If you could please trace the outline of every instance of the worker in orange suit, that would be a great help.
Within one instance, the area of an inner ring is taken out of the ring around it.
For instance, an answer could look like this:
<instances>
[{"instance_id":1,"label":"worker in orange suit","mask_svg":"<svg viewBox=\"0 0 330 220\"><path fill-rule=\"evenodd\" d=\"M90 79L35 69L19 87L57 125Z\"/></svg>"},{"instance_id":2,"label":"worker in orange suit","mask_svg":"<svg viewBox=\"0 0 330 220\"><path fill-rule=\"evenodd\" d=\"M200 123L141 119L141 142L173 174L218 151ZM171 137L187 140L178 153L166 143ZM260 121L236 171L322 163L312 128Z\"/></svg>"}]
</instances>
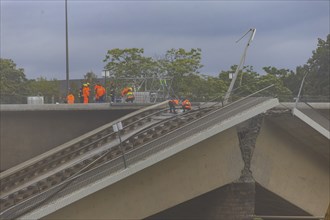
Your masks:
<instances>
[{"instance_id":1,"label":"worker in orange suit","mask_svg":"<svg viewBox=\"0 0 330 220\"><path fill-rule=\"evenodd\" d=\"M173 97L171 100L169 100L168 104L170 109L170 113L176 113L174 114L178 113L176 111L176 105L180 104L179 103L179 100Z\"/></svg>"},{"instance_id":2,"label":"worker in orange suit","mask_svg":"<svg viewBox=\"0 0 330 220\"><path fill-rule=\"evenodd\" d=\"M191 102L187 99L183 99L182 104L182 109L184 113L186 110L188 110L186 111L191 110Z\"/></svg>"},{"instance_id":3,"label":"worker in orange suit","mask_svg":"<svg viewBox=\"0 0 330 220\"><path fill-rule=\"evenodd\" d=\"M89 103L90 89L88 85L89 84L84 84L83 87L83 103L85 104Z\"/></svg>"},{"instance_id":4,"label":"worker in orange suit","mask_svg":"<svg viewBox=\"0 0 330 220\"><path fill-rule=\"evenodd\" d=\"M75 98L71 91L70 91L67 97L67 104L74 104Z\"/></svg>"},{"instance_id":5,"label":"worker in orange suit","mask_svg":"<svg viewBox=\"0 0 330 220\"><path fill-rule=\"evenodd\" d=\"M104 87L98 82L97 83L94 87L95 95L95 100L97 103L101 103L105 101L104 98L105 100L106 91Z\"/></svg>"}]
</instances>

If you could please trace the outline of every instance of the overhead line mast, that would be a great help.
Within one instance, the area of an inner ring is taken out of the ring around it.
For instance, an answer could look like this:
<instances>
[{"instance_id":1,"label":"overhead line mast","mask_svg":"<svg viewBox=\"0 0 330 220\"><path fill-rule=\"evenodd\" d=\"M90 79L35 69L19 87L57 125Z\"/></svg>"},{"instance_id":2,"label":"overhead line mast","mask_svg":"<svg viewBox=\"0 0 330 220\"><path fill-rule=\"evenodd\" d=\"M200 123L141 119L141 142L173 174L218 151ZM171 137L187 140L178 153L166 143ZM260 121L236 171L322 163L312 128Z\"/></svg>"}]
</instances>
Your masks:
<instances>
[{"instance_id":1,"label":"overhead line mast","mask_svg":"<svg viewBox=\"0 0 330 220\"><path fill-rule=\"evenodd\" d=\"M236 70L234 74L230 85L227 92L226 93L224 99L224 104L227 104L229 98L233 89L234 85L238 75L239 71L242 67L245 60L246 54L247 54L247 50L251 42L252 42L256 32L256 29L254 28L252 28L246 32L240 39L236 41L236 43L240 41L243 38L250 32L251 32L251 34L248 42L246 46L240 61L240 63Z\"/></svg>"}]
</instances>

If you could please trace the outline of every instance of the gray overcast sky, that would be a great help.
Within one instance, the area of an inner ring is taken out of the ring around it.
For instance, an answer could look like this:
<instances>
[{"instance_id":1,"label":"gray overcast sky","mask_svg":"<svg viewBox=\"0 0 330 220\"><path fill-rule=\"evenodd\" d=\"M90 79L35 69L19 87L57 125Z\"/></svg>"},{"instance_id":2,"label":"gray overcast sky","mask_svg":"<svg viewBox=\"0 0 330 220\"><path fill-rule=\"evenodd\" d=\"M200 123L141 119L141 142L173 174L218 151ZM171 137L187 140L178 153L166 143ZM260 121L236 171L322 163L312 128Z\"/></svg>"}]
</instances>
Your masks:
<instances>
[{"instance_id":1,"label":"gray overcast sky","mask_svg":"<svg viewBox=\"0 0 330 220\"><path fill-rule=\"evenodd\" d=\"M88 71L92 71L100 76L105 64L103 63L107 50L115 48L144 48L146 56L161 56L168 50L172 48L183 48L189 50L193 48L202 48L202 74L216 75L222 70L229 70L231 65L238 64L248 38L246 37L238 43L234 42L252 27L257 29L255 38L249 49L245 64L253 66L256 71L262 74L262 67L269 66L294 70L298 65L304 65L312 55L312 51L316 49L318 37L325 40L329 30L329 0L293 1L288 0L270 1L215 1L164 1L120 1L68 0L69 48L70 78L74 79L83 77ZM1 0L1 58L12 59L20 68L24 68L26 76L30 79L42 76L48 79L65 79L66 75L65 52L65 0L37 0L33 1L25 0Z\"/></svg>"}]
</instances>

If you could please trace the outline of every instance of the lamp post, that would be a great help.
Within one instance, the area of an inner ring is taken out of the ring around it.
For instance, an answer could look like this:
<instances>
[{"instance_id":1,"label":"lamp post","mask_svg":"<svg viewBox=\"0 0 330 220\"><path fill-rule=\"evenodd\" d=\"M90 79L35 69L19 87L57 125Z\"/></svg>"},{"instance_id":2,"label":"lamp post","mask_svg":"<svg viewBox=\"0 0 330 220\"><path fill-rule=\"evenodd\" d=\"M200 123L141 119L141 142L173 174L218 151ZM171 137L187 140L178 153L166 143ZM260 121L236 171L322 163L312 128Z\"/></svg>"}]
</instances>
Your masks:
<instances>
[{"instance_id":1,"label":"lamp post","mask_svg":"<svg viewBox=\"0 0 330 220\"><path fill-rule=\"evenodd\" d=\"M308 73L309 72L306 72L302 80L299 90L295 103L295 107L296 109L300 98L301 93L304 83L306 77Z\"/></svg>"},{"instance_id":2,"label":"lamp post","mask_svg":"<svg viewBox=\"0 0 330 220\"><path fill-rule=\"evenodd\" d=\"M105 96L105 100L107 100L107 77L110 76L110 71L108 70L103 70L102 73L103 76L104 74L104 85L106 92Z\"/></svg>"},{"instance_id":3,"label":"lamp post","mask_svg":"<svg viewBox=\"0 0 330 220\"><path fill-rule=\"evenodd\" d=\"M65 0L65 16L66 32L66 83L67 89L66 87L67 91L66 91L68 95L69 92L69 60L68 43L68 23L67 19L68 21L67 14L67 0Z\"/></svg>"}]
</instances>

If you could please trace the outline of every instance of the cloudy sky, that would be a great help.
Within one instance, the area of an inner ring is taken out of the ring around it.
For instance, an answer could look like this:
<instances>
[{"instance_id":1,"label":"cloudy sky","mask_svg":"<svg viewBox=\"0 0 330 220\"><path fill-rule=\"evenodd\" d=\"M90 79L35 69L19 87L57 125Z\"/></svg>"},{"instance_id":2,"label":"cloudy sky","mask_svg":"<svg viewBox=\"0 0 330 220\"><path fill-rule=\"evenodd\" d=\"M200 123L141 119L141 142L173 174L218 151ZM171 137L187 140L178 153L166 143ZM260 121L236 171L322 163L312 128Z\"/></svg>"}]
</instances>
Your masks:
<instances>
[{"instance_id":1,"label":"cloudy sky","mask_svg":"<svg viewBox=\"0 0 330 220\"><path fill-rule=\"evenodd\" d=\"M70 78L75 79L80 78L90 70L100 76L105 64L103 60L108 50L115 48L144 48L146 56L154 57L164 55L170 48L183 48L187 50L194 48L202 48L202 62L204 66L201 70L202 74L217 75L221 70L228 71L231 65L238 64L249 36L237 43L235 42L252 27L257 29L254 40L249 48L245 64L253 66L255 70L262 74L262 67L269 66L294 70L297 66L305 64L312 55L312 51L316 49L318 38L325 39L329 31L329 0L291 0L224 1L153 0L118 1L106 0L68 0L69 48L69 60ZM65 79L66 75L65 48L65 0L1 0L1 48L1 58L12 59L20 68L24 68L26 76L30 79L42 76L48 79Z\"/></svg>"}]
</instances>

